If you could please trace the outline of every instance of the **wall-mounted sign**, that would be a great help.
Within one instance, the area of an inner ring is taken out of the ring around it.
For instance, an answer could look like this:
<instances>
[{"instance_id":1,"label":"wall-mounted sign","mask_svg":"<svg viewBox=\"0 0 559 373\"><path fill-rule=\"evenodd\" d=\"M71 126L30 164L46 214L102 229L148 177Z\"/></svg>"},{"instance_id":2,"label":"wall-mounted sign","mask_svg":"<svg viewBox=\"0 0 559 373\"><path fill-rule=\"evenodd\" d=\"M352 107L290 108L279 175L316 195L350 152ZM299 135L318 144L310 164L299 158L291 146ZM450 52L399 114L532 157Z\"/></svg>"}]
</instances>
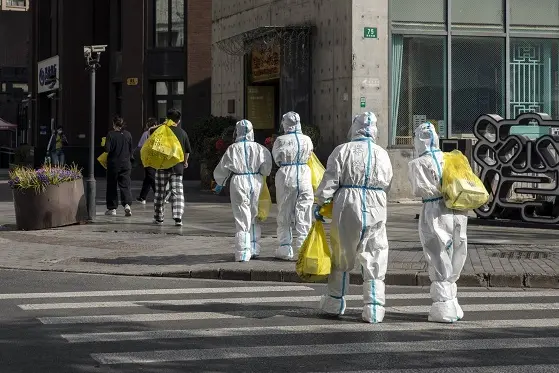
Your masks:
<instances>
[{"instance_id":1,"label":"wall-mounted sign","mask_svg":"<svg viewBox=\"0 0 559 373\"><path fill-rule=\"evenodd\" d=\"M279 44L275 46L264 50L253 50L251 53L251 74L252 82L260 82L279 78L280 74L280 49Z\"/></svg>"},{"instance_id":2,"label":"wall-mounted sign","mask_svg":"<svg viewBox=\"0 0 559 373\"><path fill-rule=\"evenodd\" d=\"M361 108L365 108L366 106L366 99L365 97L361 97L360 100L360 106Z\"/></svg>"},{"instance_id":3,"label":"wall-mounted sign","mask_svg":"<svg viewBox=\"0 0 559 373\"><path fill-rule=\"evenodd\" d=\"M364 30L364 38L369 38L378 39L378 31L376 27L375 28L371 27L365 27Z\"/></svg>"},{"instance_id":4,"label":"wall-mounted sign","mask_svg":"<svg viewBox=\"0 0 559 373\"><path fill-rule=\"evenodd\" d=\"M128 86L134 86L138 85L139 81L139 79L137 78L127 78L127 80L126 81Z\"/></svg>"},{"instance_id":5,"label":"wall-mounted sign","mask_svg":"<svg viewBox=\"0 0 559 373\"><path fill-rule=\"evenodd\" d=\"M275 88L272 86L247 86L247 119L252 122L254 129L274 129L275 125L274 119L275 111Z\"/></svg>"},{"instance_id":6,"label":"wall-mounted sign","mask_svg":"<svg viewBox=\"0 0 559 373\"><path fill-rule=\"evenodd\" d=\"M39 62L38 62L37 66L38 70L38 93L48 92L59 89L59 56L54 56L50 58Z\"/></svg>"}]
</instances>

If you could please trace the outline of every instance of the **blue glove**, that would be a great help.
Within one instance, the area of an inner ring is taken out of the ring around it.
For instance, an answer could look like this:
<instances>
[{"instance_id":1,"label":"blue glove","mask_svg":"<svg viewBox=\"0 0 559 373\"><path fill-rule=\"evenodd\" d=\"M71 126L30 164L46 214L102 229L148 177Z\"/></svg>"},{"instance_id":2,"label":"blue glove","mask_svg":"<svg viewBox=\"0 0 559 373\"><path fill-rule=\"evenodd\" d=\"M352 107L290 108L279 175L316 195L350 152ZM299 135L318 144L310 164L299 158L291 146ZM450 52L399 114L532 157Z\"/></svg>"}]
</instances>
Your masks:
<instances>
[{"instance_id":1,"label":"blue glove","mask_svg":"<svg viewBox=\"0 0 559 373\"><path fill-rule=\"evenodd\" d=\"M220 194L223 188L224 187L220 185L216 185L213 191L216 194Z\"/></svg>"},{"instance_id":2,"label":"blue glove","mask_svg":"<svg viewBox=\"0 0 559 373\"><path fill-rule=\"evenodd\" d=\"M320 214L320 210L322 206L316 205L315 205L313 213L314 213L315 220L323 222L325 222L324 217Z\"/></svg>"}]
</instances>

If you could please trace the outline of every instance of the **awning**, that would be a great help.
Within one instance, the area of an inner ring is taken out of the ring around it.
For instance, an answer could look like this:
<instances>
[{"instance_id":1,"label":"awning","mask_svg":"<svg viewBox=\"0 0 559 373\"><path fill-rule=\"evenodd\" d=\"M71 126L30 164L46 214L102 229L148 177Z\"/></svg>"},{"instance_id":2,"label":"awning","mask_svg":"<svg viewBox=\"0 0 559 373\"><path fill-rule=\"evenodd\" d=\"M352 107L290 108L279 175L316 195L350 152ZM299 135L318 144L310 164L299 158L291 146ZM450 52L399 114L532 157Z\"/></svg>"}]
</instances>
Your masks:
<instances>
[{"instance_id":1,"label":"awning","mask_svg":"<svg viewBox=\"0 0 559 373\"><path fill-rule=\"evenodd\" d=\"M0 118L0 130L7 131L5 130L12 131L16 131L18 127L16 124L13 124L5 121Z\"/></svg>"}]
</instances>

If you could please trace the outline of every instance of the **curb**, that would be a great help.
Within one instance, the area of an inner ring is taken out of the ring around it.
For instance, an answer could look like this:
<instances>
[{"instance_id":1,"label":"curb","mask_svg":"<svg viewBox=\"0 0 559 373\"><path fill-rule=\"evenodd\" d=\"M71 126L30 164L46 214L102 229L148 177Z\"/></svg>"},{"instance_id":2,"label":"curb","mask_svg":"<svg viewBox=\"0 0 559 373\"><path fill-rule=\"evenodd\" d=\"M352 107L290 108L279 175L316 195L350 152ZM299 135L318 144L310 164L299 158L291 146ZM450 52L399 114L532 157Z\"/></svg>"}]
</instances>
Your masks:
<instances>
[{"instance_id":1,"label":"curb","mask_svg":"<svg viewBox=\"0 0 559 373\"><path fill-rule=\"evenodd\" d=\"M97 271L64 270L50 269L19 268L0 266L0 269L30 271L107 275L113 275L133 277L186 278L199 279L243 281L274 282L299 283L308 283L301 280L294 270L264 270L242 269L202 269L171 272L133 273L123 273L116 270L103 272ZM463 273L457 282L457 286L468 287L499 288L503 287L516 288L536 288L559 289L559 275L520 273ZM387 272L385 279L386 285L407 286L429 286L430 282L428 272ZM357 272L350 272L350 285L361 285L363 281L361 273Z\"/></svg>"},{"instance_id":2,"label":"curb","mask_svg":"<svg viewBox=\"0 0 559 373\"><path fill-rule=\"evenodd\" d=\"M504 227L521 228L532 229L551 230L555 230L559 229L559 224L534 223L514 220L500 219L485 219L474 217L469 217L468 222L469 225L478 226Z\"/></svg>"},{"instance_id":3,"label":"curb","mask_svg":"<svg viewBox=\"0 0 559 373\"><path fill-rule=\"evenodd\" d=\"M544 288L559 289L559 275L507 273L463 273L457 282L458 286L471 287L500 287L523 288ZM246 281L262 281L285 282L303 283L295 271L289 271L281 270L273 271L242 269L216 269L214 270L196 270L181 272L173 272L156 274L152 276L177 278L216 279ZM427 272L390 272L386 274L385 281L386 285L411 286L430 286L429 276ZM363 283L362 275L358 273L350 273L350 284L359 285Z\"/></svg>"}]
</instances>

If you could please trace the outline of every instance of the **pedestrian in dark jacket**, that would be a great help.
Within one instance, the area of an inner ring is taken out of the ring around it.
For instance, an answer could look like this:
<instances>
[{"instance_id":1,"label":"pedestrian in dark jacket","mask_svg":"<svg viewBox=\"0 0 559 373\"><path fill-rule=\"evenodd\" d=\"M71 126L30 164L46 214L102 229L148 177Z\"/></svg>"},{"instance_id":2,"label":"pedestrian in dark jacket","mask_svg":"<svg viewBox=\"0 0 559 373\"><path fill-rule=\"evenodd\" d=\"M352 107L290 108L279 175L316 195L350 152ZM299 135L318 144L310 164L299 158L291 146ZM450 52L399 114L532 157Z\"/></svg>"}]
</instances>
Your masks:
<instances>
[{"instance_id":1,"label":"pedestrian in dark jacket","mask_svg":"<svg viewBox=\"0 0 559 373\"><path fill-rule=\"evenodd\" d=\"M124 208L125 216L131 216L131 206L132 202L131 189L131 173L133 158L133 150L132 137L130 133L124 129L125 123L121 117L115 116L113 119L113 130L106 135L105 150L108 154L107 159L107 183L106 198L107 208L106 215L115 216L118 205L118 189L120 189L121 195L121 203Z\"/></svg>"}]
</instances>

